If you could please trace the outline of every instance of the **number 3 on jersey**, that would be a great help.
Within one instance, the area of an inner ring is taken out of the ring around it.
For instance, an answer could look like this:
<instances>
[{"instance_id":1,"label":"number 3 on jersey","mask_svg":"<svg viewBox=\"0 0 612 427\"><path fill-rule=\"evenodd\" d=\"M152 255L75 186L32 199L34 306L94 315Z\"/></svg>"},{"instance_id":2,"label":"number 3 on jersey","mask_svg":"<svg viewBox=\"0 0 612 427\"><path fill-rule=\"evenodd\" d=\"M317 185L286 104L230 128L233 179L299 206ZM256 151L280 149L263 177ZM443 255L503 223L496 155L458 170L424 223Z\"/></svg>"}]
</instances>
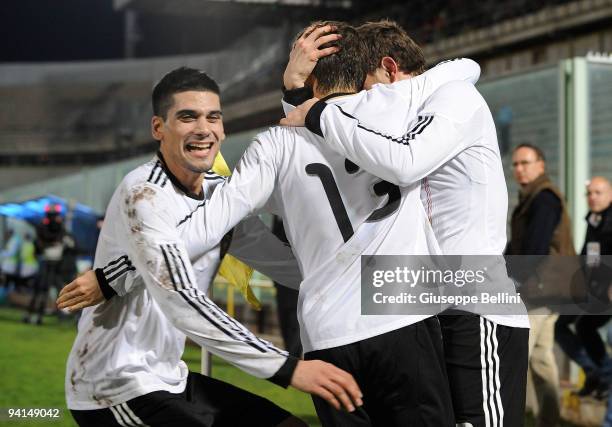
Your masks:
<instances>
[{"instance_id":1,"label":"number 3 on jersey","mask_svg":"<svg viewBox=\"0 0 612 427\"><path fill-rule=\"evenodd\" d=\"M305 170L307 174L319 177L328 200L337 224L342 235L344 242L348 241L354 233L353 227L351 223L345 206L343 202L337 185L331 170L327 165L319 163L311 163L306 166ZM373 185L374 193L378 196L388 195L388 199L386 204L380 208L375 210L366 220L366 222L372 222L380 220L390 215L398 209L400 203L401 195L399 187L386 181L380 181ZM358 166L346 159L345 164L345 169L349 174L353 174L360 170Z\"/></svg>"}]
</instances>

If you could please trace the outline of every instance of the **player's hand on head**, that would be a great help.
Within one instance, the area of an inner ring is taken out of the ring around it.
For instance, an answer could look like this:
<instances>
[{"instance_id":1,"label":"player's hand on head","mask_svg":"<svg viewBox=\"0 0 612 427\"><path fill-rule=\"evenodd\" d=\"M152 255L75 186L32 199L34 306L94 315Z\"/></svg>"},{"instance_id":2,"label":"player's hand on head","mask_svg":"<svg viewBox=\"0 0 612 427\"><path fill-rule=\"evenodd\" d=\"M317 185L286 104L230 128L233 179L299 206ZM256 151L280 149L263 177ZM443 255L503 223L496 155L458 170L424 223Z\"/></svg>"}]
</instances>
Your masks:
<instances>
[{"instance_id":1,"label":"player's hand on head","mask_svg":"<svg viewBox=\"0 0 612 427\"><path fill-rule=\"evenodd\" d=\"M79 310L86 307L97 305L105 300L98 283L94 270L89 270L65 286L60 292L56 301L58 309L67 309L71 312Z\"/></svg>"},{"instance_id":2,"label":"player's hand on head","mask_svg":"<svg viewBox=\"0 0 612 427\"><path fill-rule=\"evenodd\" d=\"M306 29L302 35L295 42L290 53L289 61L285 70L283 77L283 82L286 89L295 89L303 87L305 82L310 75L316 64L319 59L339 51L339 47L332 47L320 48L323 44L340 39L342 35L332 33L336 28L331 25L319 26L321 27L312 26Z\"/></svg>"},{"instance_id":3,"label":"player's hand on head","mask_svg":"<svg viewBox=\"0 0 612 427\"><path fill-rule=\"evenodd\" d=\"M301 127L305 126L305 120L308 113L314 104L320 100L317 98L311 98L300 105L288 113L285 118L281 119L280 124L284 126L290 126Z\"/></svg>"},{"instance_id":4,"label":"player's hand on head","mask_svg":"<svg viewBox=\"0 0 612 427\"><path fill-rule=\"evenodd\" d=\"M352 375L345 371L329 363L318 360L305 361L301 360L297 365L292 377L291 385L300 390L317 396L325 400L339 411L342 408L350 412L354 411L356 407L363 404L361 390Z\"/></svg>"}]
</instances>

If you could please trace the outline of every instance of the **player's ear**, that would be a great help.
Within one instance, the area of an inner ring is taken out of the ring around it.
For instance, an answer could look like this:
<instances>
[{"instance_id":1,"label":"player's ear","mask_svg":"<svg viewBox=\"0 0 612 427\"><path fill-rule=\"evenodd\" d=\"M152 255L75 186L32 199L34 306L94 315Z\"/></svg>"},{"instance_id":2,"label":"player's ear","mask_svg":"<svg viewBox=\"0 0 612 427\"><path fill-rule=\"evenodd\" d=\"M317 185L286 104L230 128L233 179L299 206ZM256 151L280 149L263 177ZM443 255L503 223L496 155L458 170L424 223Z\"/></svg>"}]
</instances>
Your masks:
<instances>
[{"instance_id":1,"label":"player's ear","mask_svg":"<svg viewBox=\"0 0 612 427\"><path fill-rule=\"evenodd\" d=\"M383 68L388 76L390 81L393 82L397 80L397 75L399 71L399 67L396 61L392 57L386 56L381 59L381 68Z\"/></svg>"},{"instance_id":2,"label":"player's ear","mask_svg":"<svg viewBox=\"0 0 612 427\"><path fill-rule=\"evenodd\" d=\"M151 133L154 139L160 141L162 140L163 132L164 120L159 116L153 116L151 122Z\"/></svg>"}]
</instances>

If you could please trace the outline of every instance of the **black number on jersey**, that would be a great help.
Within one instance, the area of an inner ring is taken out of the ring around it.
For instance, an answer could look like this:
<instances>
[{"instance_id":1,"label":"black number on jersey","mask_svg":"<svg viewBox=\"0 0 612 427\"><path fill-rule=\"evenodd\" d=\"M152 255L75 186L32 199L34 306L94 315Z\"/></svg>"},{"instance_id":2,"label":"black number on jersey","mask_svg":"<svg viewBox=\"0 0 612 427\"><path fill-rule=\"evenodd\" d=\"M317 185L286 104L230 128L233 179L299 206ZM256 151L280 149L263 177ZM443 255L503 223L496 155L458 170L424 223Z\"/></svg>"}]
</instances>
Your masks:
<instances>
[{"instance_id":1,"label":"black number on jersey","mask_svg":"<svg viewBox=\"0 0 612 427\"><path fill-rule=\"evenodd\" d=\"M386 204L380 208L372 212L372 214L367 218L366 222L374 222L385 218L395 212L399 207L401 199L401 193L399 187L386 181L378 181L373 187L374 192L378 196L388 195L388 199Z\"/></svg>"},{"instance_id":2,"label":"black number on jersey","mask_svg":"<svg viewBox=\"0 0 612 427\"><path fill-rule=\"evenodd\" d=\"M307 164L305 168L306 174L318 176L322 184L334 216L345 243L355 234L351 223L345 206L343 202L332 172L328 166L320 163ZM393 213L398 209L401 200L401 193L399 187L386 181L380 181L373 185L374 193L378 196L388 195L387 203L382 207L373 211L371 215L366 219L366 222L374 222L385 218ZM345 161L345 169L349 174L353 174L359 171L359 166L347 159Z\"/></svg>"},{"instance_id":3,"label":"black number on jersey","mask_svg":"<svg viewBox=\"0 0 612 427\"><path fill-rule=\"evenodd\" d=\"M330 168L326 165L318 163L307 164L305 168L306 173L310 175L315 175L319 177L322 184L338 226L345 242L347 242L354 233L353 228L344 205L342 201L340 193Z\"/></svg>"}]
</instances>

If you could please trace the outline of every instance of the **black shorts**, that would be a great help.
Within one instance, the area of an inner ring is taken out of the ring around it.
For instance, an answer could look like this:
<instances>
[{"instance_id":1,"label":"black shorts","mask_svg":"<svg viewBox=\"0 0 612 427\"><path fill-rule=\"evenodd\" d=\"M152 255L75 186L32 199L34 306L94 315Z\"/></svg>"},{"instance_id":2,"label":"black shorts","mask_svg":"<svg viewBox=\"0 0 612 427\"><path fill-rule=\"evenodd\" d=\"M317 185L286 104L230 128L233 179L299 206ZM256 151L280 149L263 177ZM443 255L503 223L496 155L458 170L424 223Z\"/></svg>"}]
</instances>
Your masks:
<instances>
[{"instance_id":1,"label":"black shorts","mask_svg":"<svg viewBox=\"0 0 612 427\"><path fill-rule=\"evenodd\" d=\"M83 411L71 410L72 415L79 426L96 427L125 426L196 427L233 427L245 425L252 425L249 420L256 420L256 426L276 426L292 415L268 400L223 382L203 375L190 372L184 392L176 394L165 391L158 391L147 394L109 408Z\"/></svg>"},{"instance_id":2,"label":"black shorts","mask_svg":"<svg viewBox=\"0 0 612 427\"><path fill-rule=\"evenodd\" d=\"M453 315L440 314L439 318L442 329L446 364L457 425L478 427L497 426L519 427L524 425L529 329L509 327L494 323L480 316L468 313L453 311Z\"/></svg>"},{"instance_id":3,"label":"black shorts","mask_svg":"<svg viewBox=\"0 0 612 427\"><path fill-rule=\"evenodd\" d=\"M358 427L364 426L399 427L443 427L454 426L452 406L443 357L440 327L437 319L433 317L420 322L381 335L343 346L309 352L304 357L309 360L320 359L328 362L351 373L362 389L364 405L352 413L336 410L320 398L313 397L316 410L323 426L335 426Z\"/></svg>"}]
</instances>

